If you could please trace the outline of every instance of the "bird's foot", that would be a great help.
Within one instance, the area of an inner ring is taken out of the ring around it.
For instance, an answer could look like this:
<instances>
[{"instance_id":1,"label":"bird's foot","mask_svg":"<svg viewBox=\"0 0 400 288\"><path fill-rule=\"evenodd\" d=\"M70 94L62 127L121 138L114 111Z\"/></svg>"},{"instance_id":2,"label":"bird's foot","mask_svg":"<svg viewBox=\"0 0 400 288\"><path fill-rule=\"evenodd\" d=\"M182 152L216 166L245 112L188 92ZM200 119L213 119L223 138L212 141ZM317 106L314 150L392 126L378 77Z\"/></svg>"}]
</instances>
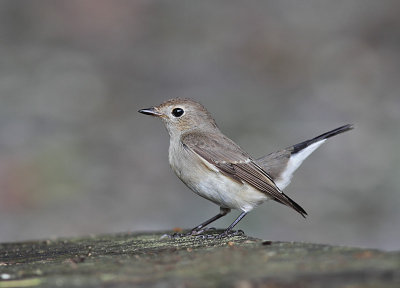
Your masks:
<instances>
[{"instance_id":1,"label":"bird's foot","mask_svg":"<svg viewBox=\"0 0 400 288\"><path fill-rule=\"evenodd\" d=\"M216 236L217 239L227 238L229 237L240 236L245 235L244 231L240 230L225 230L224 232Z\"/></svg>"},{"instance_id":2,"label":"bird's foot","mask_svg":"<svg viewBox=\"0 0 400 288\"><path fill-rule=\"evenodd\" d=\"M217 229L213 227L207 227L209 228L193 229L191 230L189 235L194 236L198 236L210 231L214 231Z\"/></svg>"},{"instance_id":3,"label":"bird's foot","mask_svg":"<svg viewBox=\"0 0 400 288\"><path fill-rule=\"evenodd\" d=\"M245 235L245 233L241 230L226 230L219 234L212 233L217 229L213 227L209 227L211 228L194 229L189 231L185 233L181 233L165 234L160 238L162 239L166 238L173 239L177 239L190 236L193 236L199 239L220 239L232 237Z\"/></svg>"},{"instance_id":4,"label":"bird's foot","mask_svg":"<svg viewBox=\"0 0 400 288\"><path fill-rule=\"evenodd\" d=\"M177 239L189 236L194 236L198 237L203 236L203 234L209 231L214 231L217 229L213 227L208 227L210 228L194 229L193 229L185 233L178 233L178 232L171 234L166 234L162 235L161 239L167 238L172 239Z\"/></svg>"},{"instance_id":5,"label":"bird's foot","mask_svg":"<svg viewBox=\"0 0 400 288\"><path fill-rule=\"evenodd\" d=\"M204 234L198 235L195 237L202 239L220 239L232 237L237 236L241 236L246 234L241 230L233 231L235 230L226 230L222 233L218 234Z\"/></svg>"},{"instance_id":6,"label":"bird's foot","mask_svg":"<svg viewBox=\"0 0 400 288\"><path fill-rule=\"evenodd\" d=\"M185 233L181 233L175 232L177 233L174 233L170 235L167 234L169 238L173 239L177 239L189 236L191 235L191 232Z\"/></svg>"}]
</instances>

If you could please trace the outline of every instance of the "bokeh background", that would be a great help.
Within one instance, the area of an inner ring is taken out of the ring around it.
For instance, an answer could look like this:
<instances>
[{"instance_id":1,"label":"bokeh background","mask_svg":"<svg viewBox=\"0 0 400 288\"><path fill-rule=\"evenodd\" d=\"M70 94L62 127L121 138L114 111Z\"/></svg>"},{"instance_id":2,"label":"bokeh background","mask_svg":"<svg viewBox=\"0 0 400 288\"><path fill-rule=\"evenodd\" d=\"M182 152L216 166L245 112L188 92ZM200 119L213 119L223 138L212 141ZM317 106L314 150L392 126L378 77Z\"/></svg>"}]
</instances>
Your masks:
<instances>
[{"instance_id":1,"label":"bokeh background","mask_svg":"<svg viewBox=\"0 0 400 288\"><path fill-rule=\"evenodd\" d=\"M42 238L142 230L171 229L175 227L190 228L217 213L218 207L194 194L177 179L168 165L168 135L160 121L138 113L138 109L158 104L171 97L190 97L203 103L214 116L222 131L256 157L302 141L346 123L356 123L357 129L327 142L309 158L297 172L286 193L306 209L310 216L305 220L293 211L275 202L261 206L244 218L238 226L252 236L281 241L306 241L378 248L391 250L400 249L400 128L400 1L341 0L267 1L107 1L103 0L27 1L0 1L0 242ZM214 226L225 228L237 216L234 211Z\"/></svg>"}]
</instances>

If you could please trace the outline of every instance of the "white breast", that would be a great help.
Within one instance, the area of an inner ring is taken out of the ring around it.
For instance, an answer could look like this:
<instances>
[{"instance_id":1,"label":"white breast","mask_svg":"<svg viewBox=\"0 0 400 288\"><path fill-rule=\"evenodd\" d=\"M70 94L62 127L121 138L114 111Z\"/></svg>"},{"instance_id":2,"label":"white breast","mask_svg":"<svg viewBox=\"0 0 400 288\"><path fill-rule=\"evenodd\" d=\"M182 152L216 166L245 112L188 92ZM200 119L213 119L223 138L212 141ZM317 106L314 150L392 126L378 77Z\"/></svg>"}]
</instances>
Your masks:
<instances>
[{"instance_id":1,"label":"white breast","mask_svg":"<svg viewBox=\"0 0 400 288\"><path fill-rule=\"evenodd\" d=\"M181 144L173 145L170 142L169 155L169 160L171 167L179 178L193 191L197 194L209 200L222 207L233 209L237 209L248 212L269 198L265 194L245 183L243 184L235 181L219 172L219 169L212 164L201 158L197 154L190 150L185 149Z\"/></svg>"}]
</instances>

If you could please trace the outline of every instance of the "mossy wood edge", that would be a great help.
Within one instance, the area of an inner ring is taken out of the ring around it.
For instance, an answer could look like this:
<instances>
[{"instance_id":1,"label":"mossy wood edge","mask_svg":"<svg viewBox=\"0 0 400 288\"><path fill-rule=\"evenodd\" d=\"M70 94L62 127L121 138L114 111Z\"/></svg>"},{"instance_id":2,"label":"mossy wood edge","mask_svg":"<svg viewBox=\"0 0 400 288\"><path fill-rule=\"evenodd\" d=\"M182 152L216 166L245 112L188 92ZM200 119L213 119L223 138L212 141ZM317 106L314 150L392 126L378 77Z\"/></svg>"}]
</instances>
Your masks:
<instances>
[{"instance_id":1,"label":"mossy wood edge","mask_svg":"<svg viewBox=\"0 0 400 288\"><path fill-rule=\"evenodd\" d=\"M177 239L161 238L166 232L145 232L95 236L79 238L48 240L0 244L0 287L168 287L326 287L400 287L400 252L386 252L377 250L304 243L266 241L245 236L237 236L222 239L204 240L190 236Z\"/></svg>"}]
</instances>

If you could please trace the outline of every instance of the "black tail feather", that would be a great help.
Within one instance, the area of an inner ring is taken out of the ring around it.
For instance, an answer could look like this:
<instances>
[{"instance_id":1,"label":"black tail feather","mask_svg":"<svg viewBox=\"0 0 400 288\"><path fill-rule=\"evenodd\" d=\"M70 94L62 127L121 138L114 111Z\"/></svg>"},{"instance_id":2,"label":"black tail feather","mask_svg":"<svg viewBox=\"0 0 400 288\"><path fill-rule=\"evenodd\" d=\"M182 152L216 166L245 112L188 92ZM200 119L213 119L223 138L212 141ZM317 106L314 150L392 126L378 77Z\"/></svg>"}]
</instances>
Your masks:
<instances>
[{"instance_id":1,"label":"black tail feather","mask_svg":"<svg viewBox=\"0 0 400 288\"><path fill-rule=\"evenodd\" d=\"M355 125L351 124L347 124L347 125L342 126L335 129L322 134L316 137L297 144L293 146L293 149L292 154L295 154L300 151L304 149L310 145L316 142L329 138L338 134L340 134L353 129Z\"/></svg>"}]
</instances>

